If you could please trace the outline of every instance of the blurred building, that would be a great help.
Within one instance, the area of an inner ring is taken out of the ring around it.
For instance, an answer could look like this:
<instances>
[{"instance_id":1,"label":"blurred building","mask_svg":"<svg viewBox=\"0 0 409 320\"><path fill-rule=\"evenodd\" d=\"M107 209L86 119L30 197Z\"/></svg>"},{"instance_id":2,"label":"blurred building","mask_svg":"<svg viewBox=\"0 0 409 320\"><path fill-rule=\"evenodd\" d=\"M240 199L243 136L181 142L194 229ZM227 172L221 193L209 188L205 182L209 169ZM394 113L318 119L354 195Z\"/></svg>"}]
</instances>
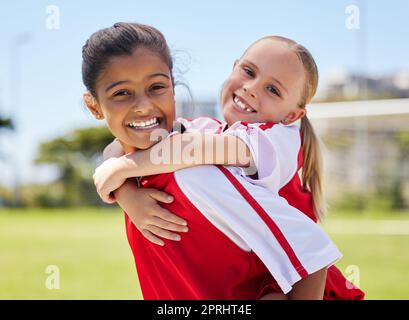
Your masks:
<instances>
[{"instance_id":1,"label":"blurred building","mask_svg":"<svg viewBox=\"0 0 409 320\"><path fill-rule=\"evenodd\" d=\"M409 172L408 145L404 147L402 137L409 134L409 99L391 99L389 100L377 100L313 104L309 107L308 114L318 134L324 142L324 157L328 196L333 199L345 193L370 194L375 195L390 192L399 192L409 206Z\"/></svg>"},{"instance_id":2,"label":"blurred building","mask_svg":"<svg viewBox=\"0 0 409 320\"><path fill-rule=\"evenodd\" d=\"M336 203L339 198L353 194L358 197L384 195L395 191L401 194L406 206L409 207L409 144L405 152L399 141L400 135L406 132L409 137L409 99L388 99L382 100L348 101L341 102L315 103L309 106L308 114L317 133L324 143L325 189L331 203ZM208 100L193 103L189 101L179 102L177 106L178 116L190 118L201 116L209 116L221 119L219 107L216 101ZM405 77L400 76L399 80L403 91L395 91L403 94L406 83ZM386 89L388 82L385 78L383 82L373 83L373 90L382 83Z\"/></svg>"},{"instance_id":3,"label":"blurred building","mask_svg":"<svg viewBox=\"0 0 409 320\"><path fill-rule=\"evenodd\" d=\"M178 101L176 107L177 112L177 116L188 118L193 118L201 116L207 116L221 119L220 118L220 113L218 104L216 100L210 100L196 101L187 101L189 100Z\"/></svg>"},{"instance_id":4,"label":"blurred building","mask_svg":"<svg viewBox=\"0 0 409 320\"><path fill-rule=\"evenodd\" d=\"M325 87L320 93L318 101L340 101L351 100L374 99L408 98L409 98L409 70L403 70L398 73L384 76L372 77L364 75L350 73L344 70L338 70L330 73Z\"/></svg>"}]
</instances>

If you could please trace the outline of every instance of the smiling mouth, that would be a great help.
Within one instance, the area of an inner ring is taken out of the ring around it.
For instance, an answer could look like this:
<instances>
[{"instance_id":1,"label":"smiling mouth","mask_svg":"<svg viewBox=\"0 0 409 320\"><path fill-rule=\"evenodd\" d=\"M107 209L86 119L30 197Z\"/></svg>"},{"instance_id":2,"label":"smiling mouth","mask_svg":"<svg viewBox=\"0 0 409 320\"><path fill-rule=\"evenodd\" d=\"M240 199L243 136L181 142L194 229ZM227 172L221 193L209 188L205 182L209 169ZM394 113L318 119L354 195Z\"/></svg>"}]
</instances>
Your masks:
<instances>
[{"instance_id":1,"label":"smiling mouth","mask_svg":"<svg viewBox=\"0 0 409 320\"><path fill-rule=\"evenodd\" d=\"M234 94L233 95L233 101L235 106L241 111L245 113L256 113L256 110L249 105L244 99Z\"/></svg>"},{"instance_id":2,"label":"smiling mouth","mask_svg":"<svg viewBox=\"0 0 409 320\"><path fill-rule=\"evenodd\" d=\"M157 117L153 117L148 119L141 121L143 120L137 120L126 123L126 126L131 129L136 130L145 130L154 128L158 126L162 123L162 118Z\"/></svg>"}]
</instances>

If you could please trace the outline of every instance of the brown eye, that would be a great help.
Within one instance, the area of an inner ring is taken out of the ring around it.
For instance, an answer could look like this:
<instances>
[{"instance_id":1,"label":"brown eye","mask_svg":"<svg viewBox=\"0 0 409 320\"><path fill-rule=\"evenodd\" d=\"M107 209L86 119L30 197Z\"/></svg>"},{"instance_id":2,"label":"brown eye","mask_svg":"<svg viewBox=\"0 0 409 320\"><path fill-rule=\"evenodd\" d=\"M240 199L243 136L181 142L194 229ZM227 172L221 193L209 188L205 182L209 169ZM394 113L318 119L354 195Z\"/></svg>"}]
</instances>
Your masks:
<instances>
[{"instance_id":1,"label":"brown eye","mask_svg":"<svg viewBox=\"0 0 409 320\"><path fill-rule=\"evenodd\" d=\"M116 92L112 95L116 97L117 96L125 96L130 95L130 92L127 90L120 90Z\"/></svg>"},{"instance_id":2,"label":"brown eye","mask_svg":"<svg viewBox=\"0 0 409 320\"><path fill-rule=\"evenodd\" d=\"M149 90L155 93L160 93L161 91L162 90L167 88L167 86L163 84L155 84L151 86Z\"/></svg>"},{"instance_id":3,"label":"brown eye","mask_svg":"<svg viewBox=\"0 0 409 320\"><path fill-rule=\"evenodd\" d=\"M151 90L159 90L165 88L165 87L158 85L151 87Z\"/></svg>"}]
</instances>

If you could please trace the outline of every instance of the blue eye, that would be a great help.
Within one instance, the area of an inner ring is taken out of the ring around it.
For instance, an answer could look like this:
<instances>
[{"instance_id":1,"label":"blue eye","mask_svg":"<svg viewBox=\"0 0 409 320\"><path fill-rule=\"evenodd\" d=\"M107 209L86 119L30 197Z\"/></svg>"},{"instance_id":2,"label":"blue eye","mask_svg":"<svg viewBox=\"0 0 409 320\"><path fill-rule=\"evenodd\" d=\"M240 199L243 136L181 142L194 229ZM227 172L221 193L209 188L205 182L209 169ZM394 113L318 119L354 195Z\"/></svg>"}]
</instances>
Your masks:
<instances>
[{"instance_id":1,"label":"blue eye","mask_svg":"<svg viewBox=\"0 0 409 320\"><path fill-rule=\"evenodd\" d=\"M254 75L254 74L253 70L247 67L243 67L244 72L251 77L255 76Z\"/></svg>"},{"instance_id":2,"label":"blue eye","mask_svg":"<svg viewBox=\"0 0 409 320\"><path fill-rule=\"evenodd\" d=\"M271 93L280 97L280 93L274 86L270 86L266 88L268 89L267 90Z\"/></svg>"}]
</instances>

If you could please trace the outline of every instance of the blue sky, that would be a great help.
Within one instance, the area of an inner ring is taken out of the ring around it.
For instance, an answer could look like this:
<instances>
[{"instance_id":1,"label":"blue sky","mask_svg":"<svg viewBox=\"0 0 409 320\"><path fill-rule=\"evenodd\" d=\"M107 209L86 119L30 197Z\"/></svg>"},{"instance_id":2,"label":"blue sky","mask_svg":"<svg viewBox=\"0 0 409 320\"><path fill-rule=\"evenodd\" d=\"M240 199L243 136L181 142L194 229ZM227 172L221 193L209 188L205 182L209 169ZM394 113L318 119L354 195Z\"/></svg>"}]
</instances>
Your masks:
<instances>
[{"instance_id":1,"label":"blue sky","mask_svg":"<svg viewBox=\"0 0 409 320\"><path fill-rule=\"evenodd\" d=\"M18 161L23 181L38 180L46 175L45 171L30 165L40 142L62 135L74 128L98 124L84 109L81 102L81 95L84 89L81 78L81 48L87 38L95 31L119 21L139 22L155 26L164 33L171 48L180 52L175 65L188 68L184 76L196 99L217 97L221 84L228 74L235 59L255 40L265 35L276 34L289 37L305 45L315 57L324 83L328 74L335 69L366 71L372 74L385 74L409 68L409 24L407 16L409 11L409 1L403 0L354 0L310 0L266 1L262 0L242 1L168 1L164 0L148 1L72 1L66 0L44 1L15 0L0 3L0 37L2 44L0 52L0 112L4 115L17 115L18 135L4 134L0 137L0 147L10 153L11 146L19 145L12 161ZM22 32L29 32L30 38L28 43L20 47L21 63L19 94L15 98L16 88L10 83L17 72L15 61L9 54L10 43ZM344 23L349 16L344 12L348 5L358 5L361 15L361 30L349 30ZM55 4L60 10L60 30L49 30L46 26L46 7ZM11 175L9 168L1 162L2 180L7 180ZM365 38L367 55L361 54ZM14 105L17 100L18 111Z\"/></svg>"}]
</instances>

